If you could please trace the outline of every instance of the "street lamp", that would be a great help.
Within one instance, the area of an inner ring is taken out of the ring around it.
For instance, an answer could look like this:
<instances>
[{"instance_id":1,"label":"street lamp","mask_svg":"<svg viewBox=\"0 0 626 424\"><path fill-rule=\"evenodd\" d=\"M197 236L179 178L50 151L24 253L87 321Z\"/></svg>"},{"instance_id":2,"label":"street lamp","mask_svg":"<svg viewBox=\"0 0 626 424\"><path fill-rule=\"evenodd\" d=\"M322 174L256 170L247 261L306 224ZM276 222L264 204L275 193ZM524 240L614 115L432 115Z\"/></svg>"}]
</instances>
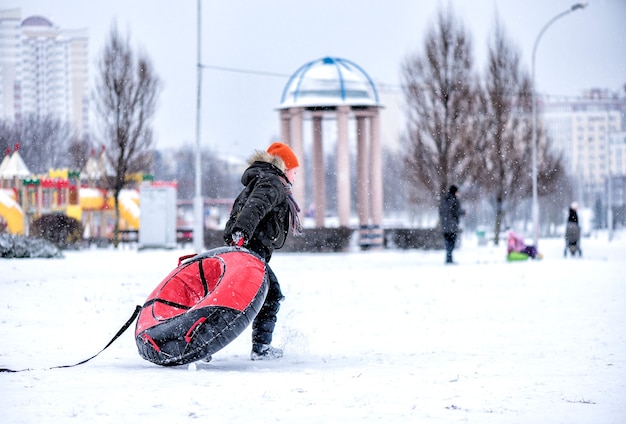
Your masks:
<instances>
[{"instance_id":1,"label":"street lamp","mask_svg":"<svg viewBox=\"0 0 626 424\"><path fill-rule=\"evenodd\" d=\"M193 244L196 253L201 253L204 249L204 203L201 191L201 153L200 138L201 118L200 114L201 110L201 79L202 75L201 48L201 0L197 0L197 96L196 119L196 129L195 160L195 192L193 202L194 211Z\"/></svg>"},{"instance_id":2,"label":"street lamp","mask_svg":"<svg viewBox=\"0 0 626 424\"><path fill-rule=\"evenodd\" d=\"M588 3L576 3L567 10L558 14L546 23L539 33L534 44L532 54L532 73L531 77L533 86L532 91L532 200L533 236L534 247L538 248L539 230L539 211L537 187L537 117L535 89L535 57L538 44L545 31L557 20L566 15L579 9L584 9Z\"/></svg>"},{"instance_id":3,"label":"street lamp","mask_svg":"<svg viewBox=\"0 0 626 424\"><path fill-rule=\"evenodd\" d=\"M607 110L606 141L606 151L607 181L607 220L608 240L612 242L613 236L613 222L612 199L612 185L611 162L611 127L610 122L611 112L611 108L610 104L607 104Z\"/></svg>"}]
</instances>

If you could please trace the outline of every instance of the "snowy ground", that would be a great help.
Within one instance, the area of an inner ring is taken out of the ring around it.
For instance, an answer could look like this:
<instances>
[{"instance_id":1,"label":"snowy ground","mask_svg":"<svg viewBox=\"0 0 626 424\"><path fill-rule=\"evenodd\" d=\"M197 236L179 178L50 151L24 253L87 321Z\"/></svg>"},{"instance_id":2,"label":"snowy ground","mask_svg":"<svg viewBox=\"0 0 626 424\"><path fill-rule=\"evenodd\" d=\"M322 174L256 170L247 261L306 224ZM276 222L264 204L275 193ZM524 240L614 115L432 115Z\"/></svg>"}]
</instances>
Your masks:
<instances>
[{"instance_id":1,"label":"snowy ground","mask_svg":"<svg viewBox=\"0 0 626 424\"><path fill-rule=\"evenodd\" d=\"M541 239L542 261L506 263L503 247L480 247L468 239L456 253L457 266L443 266L444 252L391 251L333 254L277 254L271 262L286 295L275 334L275 344L285 349L285 357L275 362L250 362L250 329L206 364L169 368L155 366L138 356L132 328L94 360L76 368L46 369L51 366L75 363L98 352L176 263L178 256L189 251L90 250L65 253L65 259L0 259L0 367L34 370L18 373L0 373L0 423L155 423L208 422L215 423L444 422L507 423L625 423L626 415L626 233L621 232L609 244L606 233L582 240L583 259L562 258L563 240Z\"/></svg>"}]
</instances>

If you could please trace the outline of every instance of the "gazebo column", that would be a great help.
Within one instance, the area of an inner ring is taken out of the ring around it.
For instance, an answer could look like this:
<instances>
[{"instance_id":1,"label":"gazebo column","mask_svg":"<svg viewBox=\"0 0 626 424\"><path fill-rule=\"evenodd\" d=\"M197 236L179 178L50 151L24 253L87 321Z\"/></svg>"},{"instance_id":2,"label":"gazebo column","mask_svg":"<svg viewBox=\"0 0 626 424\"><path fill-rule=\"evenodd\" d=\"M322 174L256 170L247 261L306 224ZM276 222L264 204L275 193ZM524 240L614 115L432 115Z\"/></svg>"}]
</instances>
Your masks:
<instances>
[{"instance_id":1,"label":"gazebo column","mask_svg":"<svg viewBox=\"0 0 626 424\"><path fill-rule=\"evenodd\" d=\"M337 204L338 210L339 226L345 227L349 227L350 207L350 168L349 153L348 130L348 115L350 110L350 106L337 106L337 129L338 133L337 146Z\"/></svg>"},{"instance_id":2,"label":"gazebo column","mask_svg":"<svg viewBox=\"0 0 626 424\"><path fill-rule=\"evenodd\" d=\"M298 170L298 182L293 187L293 194L296 201L303 211L305 208L304 202L305 200L305 183L307 180L305 172L305 162L303 144L303 119L304 109L299 107L290 109L291 115L291 121L289 145L298 159L300 166Z\"/></svg>"},{"instance_id":3,"label":"gazebo column","mask_svg":"<svg viewBox=\"0 0 626 424\"><path fill-rule=\"evenodd\" d=\"M370 212L370 205L369 201L370 197L369 188L370 183L369 162L369 154L367 132L367 117L363 115L356 115L357 135L357 189L359 228L359 243L362 249L368 248L370 244L370 228L369 224Z\"/></svg>"},{"instance_id":4,"label":"gazebo column","mask_svg":"<svg viewBox=\"0 0 626 424\"><path fill-rule=\"evenodd\" d=\"M290 127L290 113L289 109L281 109L280 112L280 141L286 144L290 145L291 134Z\"/></svg>"},{"instance_id":5,"label":"gazebo column","mask_svg":"<svg viewBox=\"0 0 626 424\"><path fill-rule=\"evenodd\" d=\"M326 211L326 201L325 172L323 148L322 126L323 112L316 112L312 114L312 122L313 158L313 176L315 219L315 225L318 229L324 227Z\"/></svg>"},{"instance_id":6,"label":"gazebo column","mask_svg":"<svg viewBox=\"0 0 626 424\"><path fill-rule=\"evenodd\" d=\"M382 164L382 152L380 138L380 129L379 108L372 108L373 112L370 118L370 151L371 177L370 181L372 226L370 234L370 239L371 247L378 248L383 247L384 236L383 221L383 187Z\"/></svg>"}]
</instances>

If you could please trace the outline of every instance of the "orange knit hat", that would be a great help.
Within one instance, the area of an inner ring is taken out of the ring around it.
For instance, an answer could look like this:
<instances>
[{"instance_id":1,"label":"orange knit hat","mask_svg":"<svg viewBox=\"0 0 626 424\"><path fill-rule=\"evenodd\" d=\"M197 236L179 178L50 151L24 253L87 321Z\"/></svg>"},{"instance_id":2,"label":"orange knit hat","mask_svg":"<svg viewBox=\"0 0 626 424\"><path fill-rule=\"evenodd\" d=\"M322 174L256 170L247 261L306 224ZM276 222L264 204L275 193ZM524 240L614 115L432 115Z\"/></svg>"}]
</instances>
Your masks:
<instances>
[{"instance_id":1,"label":"orange knit hat","mask_svg":"<svg viewBox=\"0 0 626 424\"><path fill-rule=\"evenodd\" d=\"M271 155L280 157L283 161L286 167L286 169L290 169L294 168L299 167L299 163L296 156L289 146L283 143L278 142L274 142L268 147L267 152Z\"/></svg>"}]
</instances>

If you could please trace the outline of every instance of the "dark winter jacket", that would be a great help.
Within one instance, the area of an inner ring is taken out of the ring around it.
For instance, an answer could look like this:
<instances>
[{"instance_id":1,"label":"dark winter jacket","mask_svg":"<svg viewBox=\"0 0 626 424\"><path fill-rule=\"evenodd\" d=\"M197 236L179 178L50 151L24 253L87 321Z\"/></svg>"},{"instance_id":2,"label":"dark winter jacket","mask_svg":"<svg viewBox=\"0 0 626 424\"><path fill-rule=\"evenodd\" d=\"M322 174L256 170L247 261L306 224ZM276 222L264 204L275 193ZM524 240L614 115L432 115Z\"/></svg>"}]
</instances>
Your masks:
<instances>
[{"instance_id":1,"label":"dark winter jacket","mask_svg":"<svg viewBox=\"0 0 626 424\"><path fill-rule=\"evenodd\" d=\"M568 221L569 222L578 223L578 216L576 210L572 208L569 208Z\"/></svg>"},{"instance_id":2,"label":"dark winter jacket","mask_svg":"<svg viewBox=\"0 0 626 424\"><path fill-rule=\"evenodd\" d=\"M455 194L448 192L441 200L439 207L439 213L442 233L458 233L459 217L465 214L458 199Z\"/></svg>"},{"instance_id":3,"label":"dark winter jacket","mask_svg":"<svg viewBox=\"0 0 626 424\"><path fill-rule=\"evenodd\" d=\"M274 249L280 249L284 244L292 222L290 211L288 191L290 187L284 173L285 166L282 160L263 151L257 151L250 160L250 165L243 173L241 181L245 187L235 200L224 233L224 240L229 245L232 240L232 234L238 231L242 232L246 241L246 247L255 252L269 262Z\"/></svg>"},{"instance_id":4,"label":"dark winter jacket","mask_svg":"<svg viewBox=\"0 0 626 424\"><path fill-rule=\"evenodd\" d=\"M576 210L572 208L569 209L568 219L566 227L565 237L567 245L576 245L580 238L580 228L578 222L578 216Z\"/></svg>"}]
</instances>

